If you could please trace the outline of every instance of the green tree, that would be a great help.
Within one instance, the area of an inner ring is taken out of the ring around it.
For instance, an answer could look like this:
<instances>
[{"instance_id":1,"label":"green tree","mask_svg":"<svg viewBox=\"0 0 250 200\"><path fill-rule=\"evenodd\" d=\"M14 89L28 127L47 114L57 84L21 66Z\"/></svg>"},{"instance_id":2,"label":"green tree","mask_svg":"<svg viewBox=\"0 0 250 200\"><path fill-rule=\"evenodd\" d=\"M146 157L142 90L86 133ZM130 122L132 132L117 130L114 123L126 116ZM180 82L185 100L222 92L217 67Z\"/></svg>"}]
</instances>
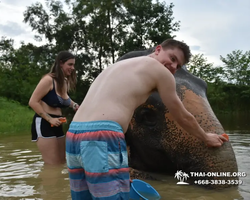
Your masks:
<instances>
[{"instance_id":1,"label":"green tree","mask_svg":"<svg viewBox=\"0 0 250 200\"><path fill-rule=\"evenodd\" d=\"M12 40L5 39L3 38L0 42L0 55L1 53L0 62L1 77L0 80L0 94L8 98L13 99L22 103L23 104L27 104L29 98L35 86L43 74L47 72L49 68L48 64L51 59L48 55L50 55L48 47L45 46L37 47L31 44L27 44L21 43L21 47L18 49L14 49Z\"/></svg>"},{"instance_id":2,"label":"green tree","mask_svg":"<svg viewBox=\"0 0 250 200\"><path fill-rule=\"evenodd\" d=\"M225 74L223 67L218 66L214 67L213 63L209 63L207 59L204 55L205 54L194 54L196 55L192 55L192 56L189 63L188 64L187 69L194 75L208 82L212 82L217 83L224 82L224 72Z\"/></svg>"},{"instance_id":3,"label":"green tree","mask_svg":"<svg viewBox=\"0 0 250 200\"><path fill-rule=\"evenodd\" d=\"M212 84L209 85L208 92L208 97L212 106L220 112L222 111L225 112L249 111L250 107L249 105L250 95L250 87L249 83L250 73L249 65L250 61L250 50L244 53L240 50L238 50L226 55L228 56L225 58L221 56L221 59L224 64L223 67L217 68L219 73L222 75L219 80L217 80Z\"/></svg>"},{"instance_id":4,"label":"green tree","mask_svg":"<svg viewBox=\"0 0 250 200\"><path fill-rule=\"evenodd\" d=\"M170 37L174 37L173 32L179 30L179 22L174 22L173 13L173 4L167 5L163 2L149 0L141 1L137 0L133 1L129 0L93 0L89 1L79 0L67 0L63 1L51 0L46 0L45 6L38 2L27 7L24 13L24 22L30 25L35 34L35 39L39 41L43 41L44 45L38 47L31 44L26 45L22 43L20 49L14 49L12 40L5 39L0 42L1 53L0 57L1 83L3 83L11 78L14 79L5 84L1 84L1 92L4 91L5 96L16 100L26 104L30 95L40 78L49 71L57 53L62 50L68 50L72 52L76 55L76 67L78 81L76 93L71 96L79 102L84 98L89 86L95 77L107 66L114 62L121 55L130 51L151 47ZM17 86L22 88L16 91Z\"/></svg>"},{"instance_id":5,"label":"green tree","mask_svg":"<svg viewBox=\"0 0 250 200\"><path fill-rule=\"evenodd\" d=\"M89 79L92 79L92 74L90 73L93 69L93 65L92 63L94 59L92 56L87 53L91 48L88 45L87 32L85 27L86 23L81 13L74 9L74 4L71 6L69 1L66 1L66 4L68 12L63 9L63 5L61 1L48 0L45 7L40 3L38 2L28 7L24 13L24 22L29 24L32 28L38 35L34 36L39 40L45 38L45 42L48 41L51 51L47 56L53 58L50 63L50 67L53 63L56 55L59 51L68 50L72 52L77 56L75 68L76 68L78 82L77 87L77 91L82 91L73 95L73 97L77 102L83 99L90 84L90 81L87 79L82 80L88 73L90 74Z\"/></svg>"},{"instance_id":6,"label":"green tree","mask_svg":"<svg viewBox=\"0 0 250 200\"><path fill-rule=\"evenodd\" d=\"M100 1L94 0L85 2L87 1L78 0L72 4L73 10L73 15L75 15L86 22L85 26L86 30L86 35L85 33L86 41L86 51L89 56L93 59L94 69L91 65L91 70L88 71L95 78L103 69L103 68L111 63L114 63L117 56L117 52L120 47L119 43L120 43L123 37L125 37L124 27L124 23L122 23L124 19L124 10L122 6L122 1L112 0ZM69 4L70 0L67 1Z\"/></svg>"},{"instance_id":7,"label":"green tree","mask_svg":"<svg viewBox=\"0 0 250 200\"><path fill-rule=\"evenodd\" d=\"M24 14L24 21L30 24L33 30L37 31L41 36L37 36L38 39L44 37L50 42L54 42L57 48L71 49L77 52L85 53L85 57L90 62L85 62L84 72L89 74L89 76L94 78L107 66L115 61L117 57L123 54L136 49L140 49L155 45L172 36L172 32L179 30L179 22L173 22L173 3L168 6L163 2L149 0L141 1L137 0L133 1L127 0L93 0L89 1L79 0L67 0L65 1L68 6L68 12L63 11L62 2L50 0L47 1L47 9L43 7L40 2L28 7Z\"/></svg>"},{"instance_id":8,"label":"green tree","mask_svg":"<svg viewBox=\"0 0 250 200\"><path fill-rule=\"evenodd\" d=\"M120 56L130 51L144 49L154 46L161 43L166 39L170 38L174 38L173 32L178 31L180 26L180 21L174 22L173 11L174 4L172 2L168 7L164 1L160 2L159 0L154 1L150 0L145 0L143 1L139 0L135 0L131 1L127 0L124 5L126 9L126 18L124 23L126 24L126 36L123 40L121 44L121 48L119 52L119 56Z\"/></svg>"},{"instance_id":9,"label":"green tree","mask_svg":"<svg viewBox=\"0 0 250 200\"><path fill-rule=\"evenodd\" d=\"M224 58L225 57L220 56L221 61L224 63L225 75L229 82L238 85L250 85L250 51L246 51L244 54L242 50L236 50L229 54Z\"/></svg>"},{"instance_id":10,"label":"green tree","mask_svg":"<svg viewBox=\"0 0 250 200\"><path fill-rule=\"evenodd\" d=\"M206 81L210 82L214 80L215 79L214 74L214 72L213 63L208 63L208 61L206 57L204 57L204 54L195 54L194 56L193 54L187 67L187 68L192 74Z\"/></svg>"}]
</instances>

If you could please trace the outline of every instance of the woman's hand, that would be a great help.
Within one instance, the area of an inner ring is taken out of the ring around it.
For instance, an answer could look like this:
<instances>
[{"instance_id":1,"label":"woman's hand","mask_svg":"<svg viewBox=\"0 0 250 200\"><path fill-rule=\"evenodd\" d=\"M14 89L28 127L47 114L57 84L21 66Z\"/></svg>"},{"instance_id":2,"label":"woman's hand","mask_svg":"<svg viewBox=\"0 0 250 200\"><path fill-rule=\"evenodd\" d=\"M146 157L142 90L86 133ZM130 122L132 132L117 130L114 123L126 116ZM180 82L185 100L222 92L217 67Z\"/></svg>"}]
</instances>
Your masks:
<instances>
[{"instance_id":1,"label":"woman's hand","mask_svg":"<svg viewBox=\"0 0 250 200\"><path fill-rule=\"evenodd\" d=\"M76 112L78 110L79 106L77 103L74 103L73 106L73 110Z\"/></svg>"},{"instance_id":2,"label":"woman's hand","mask_svg":"<svg viewBox=\"0 0 250 200\"><path fill-rule=\"evenodd\" d=\"M60 118L52 118L48 121L51 125L51 127L56 126L57 127L61 125L62 123L60 120Z\"/></svg>"}]
</instances>

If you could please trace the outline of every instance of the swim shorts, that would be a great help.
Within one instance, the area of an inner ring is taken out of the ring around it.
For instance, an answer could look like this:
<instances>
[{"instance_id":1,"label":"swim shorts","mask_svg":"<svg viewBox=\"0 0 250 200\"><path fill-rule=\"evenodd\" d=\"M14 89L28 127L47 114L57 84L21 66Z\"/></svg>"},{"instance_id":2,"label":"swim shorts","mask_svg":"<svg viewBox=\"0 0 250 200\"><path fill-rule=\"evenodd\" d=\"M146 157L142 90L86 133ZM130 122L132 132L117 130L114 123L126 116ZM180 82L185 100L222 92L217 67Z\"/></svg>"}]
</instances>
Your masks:
<instances>
[{"instance_id":1,"label":"swim shorts","mask_svg":"<svg viewBox=\"0 0 250 200\"><path fill-rule=\"evenodd\" d=\"M129 176L128 159L125 138L122 128L118 123L111 121L92 121L90 122L72 122L66 135L66 157L70 181L71 195L73 200L78 200L82 199L87 200L129 200L130 183Z\"/></svg>"},{"instance_id":2,"label":"swim shorts","mask_svg":"<svg viewBox=\"0 0 250 200\"><path fill-rule=\"evenodd\" d=\"M57 127L55 126L53 127L52 128L50 123L41 117L37 114L35 114L33 118L32 125L31 124L32 141L37 141L38 137L47 138L57 138L64 137L64 134L62 125L61 125ZM49 114L51 117L56 118L63 117L57 115Z\"/></svg>"}]
</instances>

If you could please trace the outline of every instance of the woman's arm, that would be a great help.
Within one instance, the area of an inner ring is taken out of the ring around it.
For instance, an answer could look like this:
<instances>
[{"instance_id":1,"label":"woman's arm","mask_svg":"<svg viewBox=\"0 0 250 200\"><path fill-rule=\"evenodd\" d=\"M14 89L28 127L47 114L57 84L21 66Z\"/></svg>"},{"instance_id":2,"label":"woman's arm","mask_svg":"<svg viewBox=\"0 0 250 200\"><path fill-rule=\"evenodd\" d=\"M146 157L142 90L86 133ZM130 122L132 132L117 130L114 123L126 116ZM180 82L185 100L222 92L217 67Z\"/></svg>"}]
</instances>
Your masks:
<instances>
[{"instance_id":1,"label":"woman's arm","mask_svg":"<svg viewBox=\"0 0 250 200\"><path fill-rule=\"evenodd\" d=\"M71 102L70 107L75 111L77 111L79 107L78 103L74 102L71 98Z\"/></svg>"},{"instance_id":2,"label":"woman's arm","mask_svg":"<svg viewBox=\"0 0 250 200\"><path fill-rule=\"evenodd\" d=\"M50 123L52 117L44 111L43 107L42 107L40 102L43 97L48 93L51 87L52 83L52 77L49 76L49 75L45 75L40 81L33 92L33 93L29 101L29 106L39 115L43 118Z\"/></svg>"}]
</instances>

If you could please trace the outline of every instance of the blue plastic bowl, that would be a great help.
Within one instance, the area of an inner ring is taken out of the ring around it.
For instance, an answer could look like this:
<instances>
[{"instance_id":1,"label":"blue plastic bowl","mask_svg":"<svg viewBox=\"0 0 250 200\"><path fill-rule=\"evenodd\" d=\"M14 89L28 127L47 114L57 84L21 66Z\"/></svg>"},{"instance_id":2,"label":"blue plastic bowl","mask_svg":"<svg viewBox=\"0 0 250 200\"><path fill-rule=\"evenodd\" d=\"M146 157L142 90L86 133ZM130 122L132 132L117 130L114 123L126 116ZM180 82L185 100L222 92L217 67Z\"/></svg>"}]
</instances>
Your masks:
<instances>
[{"instance_id":1,"label":"blue plastic bowl","mask_svg":"<svg viewBox=\"0 0 250 200\"><path fill-rule=\"evenodd\" d=\"M133 179L131 184L130 193L130 200L159 200L161 198L158 192L149 184L145 182L138 179Z\"/></svg>"}]
</instances>

